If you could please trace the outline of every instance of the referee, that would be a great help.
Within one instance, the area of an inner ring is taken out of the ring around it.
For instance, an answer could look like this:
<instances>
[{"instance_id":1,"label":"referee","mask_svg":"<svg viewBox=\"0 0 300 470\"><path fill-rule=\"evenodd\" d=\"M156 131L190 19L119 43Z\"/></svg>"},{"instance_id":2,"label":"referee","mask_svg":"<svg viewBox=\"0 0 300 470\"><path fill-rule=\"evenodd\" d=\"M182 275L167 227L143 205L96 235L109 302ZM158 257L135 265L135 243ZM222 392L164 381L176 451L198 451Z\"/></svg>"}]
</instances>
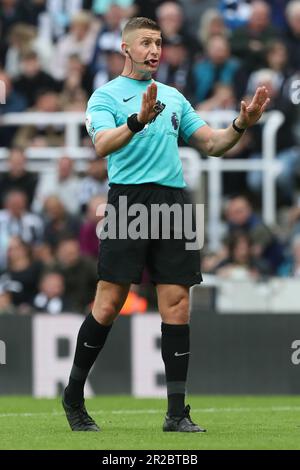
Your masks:
<instances>
[{"instance_id":1,"label":"referee","mask_svg":"<svg viewBox=\"0 0 300 470\"><path fill-rule=\"evenodd\" d=\"M220 130L211 129L197 114L186 99L176 89L154 81L151 76L158 69L162 45L161 33L158 25L148 18L136 17L129 20L123 31L122 42L122 51L126 58L123 73L94 92L88 103L87 114L87 129L99 157L108 157L109 190L108 203L115 207L117 215L122 216L122 210L119 206L119 198L126 197L128 207L137 203L142 204L150 211L154 204L180 205L183 209L189 202L186 194L177 141L179 136L207 155L221 156L238 142L245 129L259 120L269 101L268 93L265 87L258 88L250 104L242 102L239 115L228 128ZM186 238L174 236L175 229L173 220L170 227L172 236L167 241L161 234L154 239L113 238L109 236L102 240L98 266L99 281L92 313L87 316L79 331L74 361L69 380L63 396L63 406L72 431L100 431L99 427L87 413L84 403L84 385L90 370L103 346L115 320L126 299L131 283L139 283L145 264L157 289L158 306L161 317L162 355L165 367L168 401L168 407L163 426L163 432L205 432L203 428L192 422L189 405L185 406L185 393L190 351L189 332L189 287L202 281L199 250L186 250Z\"/></svg>"}]
</instances>

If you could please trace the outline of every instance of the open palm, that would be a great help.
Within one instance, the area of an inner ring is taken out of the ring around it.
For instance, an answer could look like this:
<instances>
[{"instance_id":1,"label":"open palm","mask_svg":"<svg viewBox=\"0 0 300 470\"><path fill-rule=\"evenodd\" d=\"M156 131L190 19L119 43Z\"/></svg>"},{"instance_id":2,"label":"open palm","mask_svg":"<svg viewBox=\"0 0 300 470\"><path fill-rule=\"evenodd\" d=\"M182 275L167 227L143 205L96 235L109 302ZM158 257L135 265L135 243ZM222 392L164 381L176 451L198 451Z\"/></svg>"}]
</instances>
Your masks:
<instances>
[{"instance_id":1,"label":"open palm","mask_svg":"<svg viewBox=\"0 0 300 470\"><path fill-rule=\"evenodd\" d=\"M252 101L247 105L243 100L241 103L240 115L239 116L238 121L242 128L246 128L252 126L258 121L265 110L270 101L268 91L266 87L262 86L257 88L255 94L252 99Z\"/></svg>"}]
</instances>

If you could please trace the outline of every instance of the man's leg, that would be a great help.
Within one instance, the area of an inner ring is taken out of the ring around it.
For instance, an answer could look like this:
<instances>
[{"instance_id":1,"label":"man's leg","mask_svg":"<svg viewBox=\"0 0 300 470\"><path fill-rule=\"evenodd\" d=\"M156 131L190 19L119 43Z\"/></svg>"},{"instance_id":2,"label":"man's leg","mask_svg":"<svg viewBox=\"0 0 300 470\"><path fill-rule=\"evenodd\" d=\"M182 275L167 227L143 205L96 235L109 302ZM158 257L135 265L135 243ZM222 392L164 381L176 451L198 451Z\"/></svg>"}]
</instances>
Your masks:
<instances>
[{"instance_id":1,"label":"man's leg","mask_svg":"<svg viewBox=\"0 0 300 470\"><path fill-rule=\"evenodd\" d=\"M205 431L191 421L189 415L189 407L185 407L185 402L186 384L190 352L189 315L189 288L185 286L175 285L165 285L161 284L157 285L158 305L162 320L162 356L165 366L168 401L168 410L166 420L164 426L164 431L197 432Z\"/></svg>"},{"instance_id":2,"label":"man's leg","mask_svg":"<svg viewBox=\"0 0 300 470\"><path fill-rule=\"evenodd\" d=\"M64 404L68 407L78 407L78 405L83 403L84 395L84 387L88 374L104 344L114 321L122 307L126 299L130 285L119 285L104 281L99 281L94 303L92 313L87 316L80 329L78 335L74 361L69 380L69 382L64 394ZM72 408L70 412L72 415Z\"/></svg>"}]
</instances>

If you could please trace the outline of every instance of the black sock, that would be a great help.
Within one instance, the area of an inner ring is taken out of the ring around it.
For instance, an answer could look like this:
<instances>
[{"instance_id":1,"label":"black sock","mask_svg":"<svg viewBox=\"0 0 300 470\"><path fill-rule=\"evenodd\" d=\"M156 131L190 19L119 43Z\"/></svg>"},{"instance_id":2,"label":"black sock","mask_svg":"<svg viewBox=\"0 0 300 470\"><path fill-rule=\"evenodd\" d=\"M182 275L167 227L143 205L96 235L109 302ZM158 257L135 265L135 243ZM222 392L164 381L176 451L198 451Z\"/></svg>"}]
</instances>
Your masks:
<instances>
[{"instance_id":1,"label":"black sock","mask_svg":"<svg viewBox=\"0 0 300 470\"><path fill-rule=\"evenodd\" d=\"M65 399L68 404L78 403L78 402L82 401L85 382L89 372L97 357L104 345L107 337L112 325L108 326L104 326L97 322L91 313L86 318L81 326L78 335L74 361L70 376L68 385L65 391Z\"/></svg>"},{"instance_id":2,"label":"black sock","mask_svg":"<svg viewBox=\"0 0 300 470\"><path fill-rule=\"evenodd\" d=\"M181 416L184 409L186 383L189 359L190 352L189 329L189 325L173 325L162 323L161 325L162 337L162 356L165 366L167 387L168 399L168 415L173 416Z\"/></svg>"}]
</instances>

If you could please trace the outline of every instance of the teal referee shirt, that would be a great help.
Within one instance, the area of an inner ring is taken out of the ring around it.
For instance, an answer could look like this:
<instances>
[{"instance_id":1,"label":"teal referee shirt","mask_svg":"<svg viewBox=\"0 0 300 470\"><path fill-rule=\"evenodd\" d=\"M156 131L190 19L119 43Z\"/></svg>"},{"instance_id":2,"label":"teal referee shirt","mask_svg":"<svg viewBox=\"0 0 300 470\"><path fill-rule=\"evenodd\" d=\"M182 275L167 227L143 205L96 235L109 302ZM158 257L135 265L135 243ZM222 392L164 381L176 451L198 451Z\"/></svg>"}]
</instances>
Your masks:
<instances>
[{"instance_id":1,"label":"teal referee shirt","mask_svg":"<svg viewBox=\"0 0 300 470\"><path fill-rule=\"evenodd\" d=\"M135 134L128 144L108 156L108 173L109 183L124 184L131 184L154 183L179 188L186 187L183 177L182 165L179 157L178 146L178 139L179 135L187 142L193 133L199 128L206 124L198 115L182 94L172 87L156 82L158 90L157 99L167 106L154 122L147 124L141 132ZM94 143L97 132L118 127L125 124L129 115L139 112L143 95L152 80L138 80L120 76L94 91L88 103L86 117L86 128Z\"/></svg>"}]
</instances>

